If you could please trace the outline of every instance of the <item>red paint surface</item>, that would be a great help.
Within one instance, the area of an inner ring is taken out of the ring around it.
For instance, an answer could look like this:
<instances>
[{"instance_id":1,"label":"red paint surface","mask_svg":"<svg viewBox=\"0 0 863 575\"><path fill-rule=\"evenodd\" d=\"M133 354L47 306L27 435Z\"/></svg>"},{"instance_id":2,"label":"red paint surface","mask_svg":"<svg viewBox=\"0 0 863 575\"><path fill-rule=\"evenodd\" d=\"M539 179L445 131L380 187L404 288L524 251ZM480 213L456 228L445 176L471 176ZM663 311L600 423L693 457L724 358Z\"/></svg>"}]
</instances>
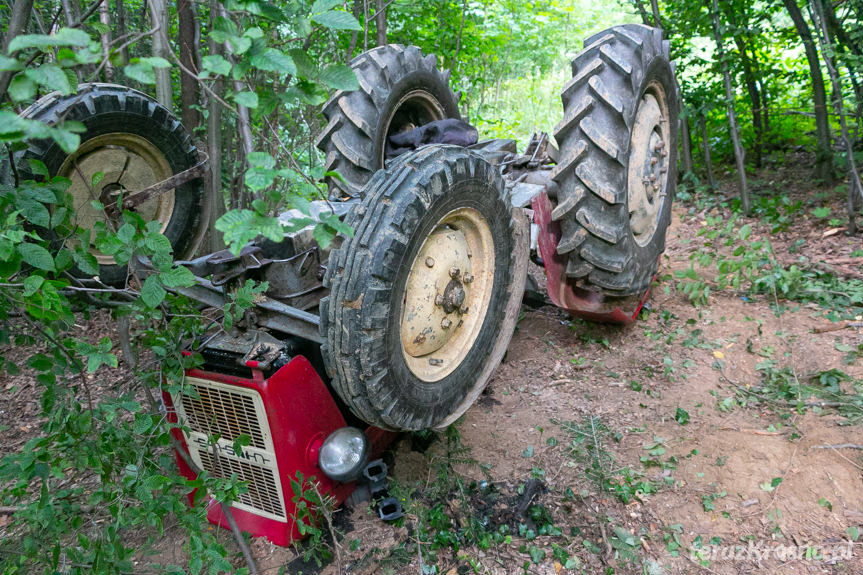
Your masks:
<instances>
[{"instance_id":1,"label":"red paint surface","mask_svg":"<svg viewBox=\"0 0 863 575\"><path fill-rule=\"evenodd\" d=\"M544 192L533 199L534 221L539 227L538 243L547 278L547 291L552 302L557 306L579 317L596 322L627 324L632 323L637 317L648 295L648 290L643 295L620 298L606 298L602 293L586 290L576 286L565 276L566 257L557 253L557 246L561 238L561 228L559 222L552 221L551 216L553 205Z\"/></svg>"},{"instance_id":2,"label":"red paint surface","mask_svg":"<svg viewBox=\"0 0 863 575\"><path fill-rule=\"evenodd\" d=\"M306 479L314 475L323 492L332 494L340 505L353 490L355 485L335 482L324 475L318 466L316 457L310 457L312 451L326 435L347 424L322 379L305 357L297 356L268 379L264 379L260 371L254 370L251 379L191 369L185 373L189 376L253 389L261 394L267 415L281 478L287 522L266 518L244 510L232 508L232 513L240 529L255 536L265 536L276 545L285 546L302 537L294 520L295 508L290 481L299 471ZM372 458L376 457L397 437L394 433L370 427L365 431L372 445ZM207 517L210 522L229 529L228 523L219 505L208 497L204 502L208 507ZM195 474L177 454L178 465L182 475L194 480ZM170 396L165 395L169 421L176 423L177 419ZM186 445L184 436L180 430L175 429L171 432ZM195 492L189 495L191 503Z\"/></svg>"}]
</instances>

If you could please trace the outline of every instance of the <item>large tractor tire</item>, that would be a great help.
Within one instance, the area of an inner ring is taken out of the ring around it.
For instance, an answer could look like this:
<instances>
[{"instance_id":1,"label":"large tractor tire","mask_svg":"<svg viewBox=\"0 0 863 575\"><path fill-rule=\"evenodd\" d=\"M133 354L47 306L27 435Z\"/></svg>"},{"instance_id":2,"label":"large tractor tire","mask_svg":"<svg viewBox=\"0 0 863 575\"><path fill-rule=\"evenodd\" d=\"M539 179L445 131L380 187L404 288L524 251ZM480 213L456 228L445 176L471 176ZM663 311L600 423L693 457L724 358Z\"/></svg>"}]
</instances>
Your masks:
<instances>
[{"instance_id":1,"label":"large tractor tire","mask_svg":"<svg viewBox=\"0 0 863 575\"><path fill-rule=\"evenodd\" d=\"M334 389L358 417L378 427L395 430L415 430L444 427L455 421L477 398L502 358L513 332L525 283L529 235L522 210L512 210L503 181L497 170L476 154L460 147L434 145L400 156L388 170L378 172L366 187L363 201L345 220L356 232L331 254L324 282L331 294L320 305L324 360Z\"/></svg>"},{"instance_id":2,"label":"large tractor tire","mask_svg":"<svg viewBox=\"0 0 863 575\"><path fill-rule=\"evenodd\" d=\"M27 159L37 159L44 163L50 175L69 178L71 182L68 192L72 199L73 221L80 228L91 229L98 220L115 226L104 210L94 206L94 200L104 205L115 203L119 194L127 196L193 167L198 161L198 152L185 128L168 110L142 92L113 84L82 84L77 94L66 96L55 93L42 97L21 115L53 125L66 119L81 122L85 127L78 150L68 155L51 139L30 142L19 163L26 173ZM171 241L177 259L186 258L196 250L204 199L202 179L198 178L143 203L134 210L146 221L160 221L162 233ZM113 257L92 250L98 262L100 281L114 285L125 283L127 276L126 266L117 264ZM104 175L95 185L93 177L97 172Z\"/></svg>"},{"instance_id":3,"label":"large tractor tire","mask_svg":"<svg viewBox=\"0 0 863 575\"><path fill-rule=\"evenodd\" d=\"M449 72L438 71L436 55L425 55L415 46L388 45L372 49L354 58L350 64L359 81L360 89L349 92L338 91L324 106L323 113L329 123L318 138L317 145L326 155L326 170L338 172L345 181L332 177L326 177L332 199L336 199L346 196L357 197L375 172L385 167L387 137L402 131L434 121L452 118L460 119L456 97L449 85Z\"/></svg>"},{"instance_id":4,"label":"large tractor tire","mask_svg":"<svg viewBox=\"0 0 863 575\"><path fill-rule=\"evenodd\" d=\"M561 149L560 159L551 176L560 188L552 219L561 223L562 236L557 248L559 254L568 256L566 276L580 287L600 291L613 297L644 293L657 270L659 257L664 250L676 180L678 108L678 92L667 41L663 41L660 30L640 25L617 26L586 39L582 50L572 62L573 77L562 90L564 118L555 129L555 137Z\"/></svg>"}]
</instances>

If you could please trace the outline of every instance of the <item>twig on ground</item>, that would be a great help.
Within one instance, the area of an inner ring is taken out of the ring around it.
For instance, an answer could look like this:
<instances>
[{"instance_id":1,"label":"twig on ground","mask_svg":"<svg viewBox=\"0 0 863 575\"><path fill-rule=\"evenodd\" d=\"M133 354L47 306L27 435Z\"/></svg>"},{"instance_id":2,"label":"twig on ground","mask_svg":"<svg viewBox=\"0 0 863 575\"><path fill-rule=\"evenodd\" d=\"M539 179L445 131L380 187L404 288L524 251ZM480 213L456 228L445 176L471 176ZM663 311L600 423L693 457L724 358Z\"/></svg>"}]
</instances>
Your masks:
<instances>
[{"instance_id":1,"label":"twig on ground","mask_svg":"<svg viewBox=\"0 0 863 575\"><path fill-rule=\"evenodd\" d=\"M863 445L859 445L850 443L843 443L845 444L829 445L828 444L822 445L812 446L811 449L848 449L863 450Z\"/></svg>"}]
</instances>

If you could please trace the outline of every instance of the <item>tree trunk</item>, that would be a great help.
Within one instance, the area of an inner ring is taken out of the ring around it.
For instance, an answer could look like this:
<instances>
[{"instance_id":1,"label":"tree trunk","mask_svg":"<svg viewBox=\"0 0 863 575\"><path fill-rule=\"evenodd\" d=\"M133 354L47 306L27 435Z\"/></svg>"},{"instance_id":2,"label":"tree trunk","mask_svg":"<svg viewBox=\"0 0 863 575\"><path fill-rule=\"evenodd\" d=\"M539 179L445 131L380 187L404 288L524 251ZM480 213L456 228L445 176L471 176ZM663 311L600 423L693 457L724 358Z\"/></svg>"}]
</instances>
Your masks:
<instances>
[{"instance_id":1,"label":"tree trunk","mask_svg":"<svg viewBox=\"0 0 863 575\"><path fill-rule=\"evenodd\" d=\"M345 58L347 66L348 66L353 58L353 54L356 48L358 40L358 31L355 30L351 33L351 37ZM354 0L353 9L353 17L359 22L362 11L362 0Z\"/></svg>"},{"instance_id":2,"label":"tree trunk","mask_svg":"<svg viewBox=\"0 0 863 575\"><path fill-rule=\"evenodd\" d=\"M787 10L803 43L808 63L813 86L813 98L816 127L816 177L826 184L831 184L833 179L832 166L832 156L831 139L826 94L819 56L809 28L799 7L796 0L783 0Z\"/></svg>"},{"instance_id":3,"label":"tree trunk","mask_svg":"<svg viewBox=\"0 0 863 575\"><path fill-rule=\"evenodd\" d=\"M466 13L467 4L467 0L463 0L462 7L462 11L459 28L453 60L450 67L458 71L460 62L459 61L459 56L461 45L464 24Z\"/></svg>"},{"instance_id":4,"label":"tree trunk","mask_svg":"<svg viewBox=\"0 0 863 575\"><path fill-rule=\"evenodd\" d=\"M383 46L387 45L387 35L386 4L386 0L375 0L375 21L377 46Z\"/></svg>"},{"instance_id":5,"label":"tree trunk","mask_svg":"<svg viewBox=\"0 0 863 575\"><path fill-rule=\"evenodd\" d=\"M751 107L753 127L755 135L755 165L760 168L762 164L762 153L764 129L762 115L762 103L756 80L748 54L746 45L740 34L734 34L734 39L740 55L744 74L744 80L751 102Z\"/></svg>"},{"instance_id":6,"label":"tree trunk","mask_svg":"<svg viewBox=\"0 0 863 575\"><path fill-rule=\"evenodd\" d=\"M713 0L713 33L717 48L717 54L723 76L730 133L733 145L739 180L739 189L742 206L745 214L749 216L751 207L745 170L745 152L742 146L734 102L734 95L728 63L726 59L722 36L720 30L720 14L717 0Z\"/></svg>"},{"instance_id":7,"label":"tree trunk","mask_svg":"<svg viewBox=\"0 0 863 575\"><path fill-rule=\"evenodd\" d=\"M108 0L102 0L99 6L100 23L105 27L105 32L100 35L102 52L102 56L106 63L104 70L105 78L107 82L112 82L114 77L114 67L109 59L111 39L110 9Z\"/></svg>"},{"instance_id":8,"label":"tree trunk","mask_svg":"<svg viewBox=\"0 0 863 575\"><path fill-rule=\"evenodd\" d=\"M222 139L221 134L222 104L210 94L207 105L208 112L207 123L207 147L209 155L209 169L207 181L210 211L207 244L210 253L224 249L224 242L222 234L215 227L215 221L225 213L225 200L222 188ZM213 29L219 12L218 0L210 0L210 29ZM224 93L224 81L219 77L213 82L212 91L221 98ZM208 35L208 51L210 55L216 55L220 52L218 43Z\"/></svg>"},{"instance_id":9,"label":"tree trunk","mask_svg":"<svg viewBox=\"0 0 863 575\"><path fill-rule=\"evenodd\" d=\"M842 84L834 58L835 53L832 38L824 14L822 0L810 0L814 14L818 17L813 17L813 22L818 28L820 20L820 30L818 34L818 38L822 54L830 76L832 87L832 96L834 111L839 120L842 140L845 148L849 174L849 180L847 200L847 209L849 221L848 229L851 234L856 234L856 207L863 199L863 187L856 164L853 147L847 125L842 92Z\"/></svg>"},{"instance_id":10,"label":"tree trunk","mask_svg":"<svg viewBox=\"0 0 863 575\"><path fill-rule=\"evenodd\" d=\"M124 0L115 0L117 29L118 37L123 37L127 34L126 19L126 12L124 2ZM121 51L121 58L123 66L129 63L129 50L124 41Z\"/></svg>"},{"instance_id":11,"label":"tree trunk","mask_svg":"<svg viewBox=\"0 0 863 575\"><path fill-rule=\"evenodd\" d=\"M248 108L241 105L237 105L237 113L238 131L242 147L243 156L241 160L242 164L239 177L239 184L233 189L241 194L238 200L239 207L244 208L250 203L245 196L242 184L248 157L254 152L254 142L251 130L250 112ZM229 41L224 42L225 57L234 65L233 51L233 47ZM235 80L233 84L235 93L239 93L247 89L243 82L239 80ZM219 9L222 17L230 21L230 16L221 3L219 3Z\"/></svg>"},{"instance_id":12,"label":"tree trunk","mask_svg":"<svg viewBox=\"0 0 863 575\"><path fill-rule=\"evenodd\" d=\"M152 37L153 56L160 57L166 60L171 60L167 38L169 30L167 18L167 7L164 0L147 0L152 27L160 29ZM154 71L156 83L156 98L158 102L169 110L173 110L173 101L170 68L156 68Z\"/></svg>"},{"instance_id":13,"label":"tree trunk","mask_svg":"<svg viewBox=\"0 0 863 575\"><path fill-rule=\"evenodd\" d=\"M8 46L12 39L20 34L25 33L33 7L34 0L16 0L13 5L11 14L6 33L2 43L2 54L6 54ZM6 96L9 84L14 72L0 72L0 103L4 100Z\"/></svg>"},{"instance_id":14,"label":"tree trunk","mask_svg":"<svg viewBox=\"0 0 863 575\"><path fill-rule=\"evenodd\" d=\"M660 13L658 4L658 0L651 0L651 4L652 12L653 16L654 26L658 28L662 28Z\"/></svg>"},{"instance_id":15,"label":"tree trunk","mask_svg":"<svg viewBox=\"0 0 863 575\"><path fill-rule=\"evenodd\" d=\"M633 2L638 11L644 25L652 26L653 24L647 11L644 6L640 0L633 0Z\"/></svg>"},{"instance_id":16,"label":"tree trunk","mask_svg":"<svg viewBox=\"0 0 863 575\"><path fill-rule=\"evenodd\" d=\"M179 56L181 64L187 69L196 72L200 71L196 46L196 39L198 35L199 22L191 0L177 0ZM183 125L191 134L199 126L201 119L197 108L199 103L198 84L197 80L189 74L182 73L180 77L181 99L181 117Z\"/></svg>"},{"instance_id":17,"label":"tree trunk","mask_svg":"<svg viewBox=\"0 0 863 575\"><path fill-rule=\"evenodd\" d=\"M681 133L681 158L683 166L683 172L685 176L693 171L692 141L689 126L689 109L683 104L680 117Z\"/></svg>"},{"instance_id":18,"label":"tree trunk","mask_svg":"<svg viewBox=\"0 0 863 575\"><path fill-rule=\"evenodd\" d=\"M699 115L699 121L704 159L708 183L711 189L716 189L716 182L712 167L711 153L707 129L706 114L703 113Z\"/></svg>"}]
</instances>

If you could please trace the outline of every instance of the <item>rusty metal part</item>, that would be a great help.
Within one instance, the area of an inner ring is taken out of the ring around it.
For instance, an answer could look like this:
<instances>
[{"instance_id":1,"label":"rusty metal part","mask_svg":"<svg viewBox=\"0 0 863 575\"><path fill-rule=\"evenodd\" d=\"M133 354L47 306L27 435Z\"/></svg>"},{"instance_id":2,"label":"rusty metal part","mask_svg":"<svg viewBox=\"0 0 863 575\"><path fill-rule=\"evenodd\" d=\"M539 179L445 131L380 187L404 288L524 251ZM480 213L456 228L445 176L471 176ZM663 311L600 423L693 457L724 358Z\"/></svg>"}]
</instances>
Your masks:
<instances>
[{"instance_id":1,"label":"rusty metal part","mask_svg":"<svg viewBox=\"0 0 863 575\"><path fill-rule=\"evenodd\" d=\"M258 327L270 329L297 336L318 343L323 343L323 339L319 332L320 320L319 316L267 297L261 297L255 301L255 320ZM199 279L197 285L189 287L165 288L169 291L180 294L209 307L222 308L226 301L223 289L204 279Z\"/></svg>"},{"instance_id":2,"label":"rusty metal part","mask_svg":"<svg viewBox=\"0 0 863 575\"><path fill-rule=\"evenodd\" d=\"M230 333L220 332L216 334L204 343L202 347L228 352L238 355L237 364L241 366L246 366L248 361L255 361L259 369L266 370L281 356L284 350L284 343L265 332L255 329L251 329L243 332Z\"/></svg>"},{"instance_id":3,"label":"rusty metal part","mask_svg":"<svg viewBox=\"0 0 863 575\"><path fill-rule=\"evenodd\" d=\"M176 188L192 180L203 177L206 173L209 161L209 157L206 153L199 151L199 162L194 166L159 182L138 191L134 191L123 199L122 205L123 209L135 209L149 200L174 190Z\"/></svg>"}]
</instances>

